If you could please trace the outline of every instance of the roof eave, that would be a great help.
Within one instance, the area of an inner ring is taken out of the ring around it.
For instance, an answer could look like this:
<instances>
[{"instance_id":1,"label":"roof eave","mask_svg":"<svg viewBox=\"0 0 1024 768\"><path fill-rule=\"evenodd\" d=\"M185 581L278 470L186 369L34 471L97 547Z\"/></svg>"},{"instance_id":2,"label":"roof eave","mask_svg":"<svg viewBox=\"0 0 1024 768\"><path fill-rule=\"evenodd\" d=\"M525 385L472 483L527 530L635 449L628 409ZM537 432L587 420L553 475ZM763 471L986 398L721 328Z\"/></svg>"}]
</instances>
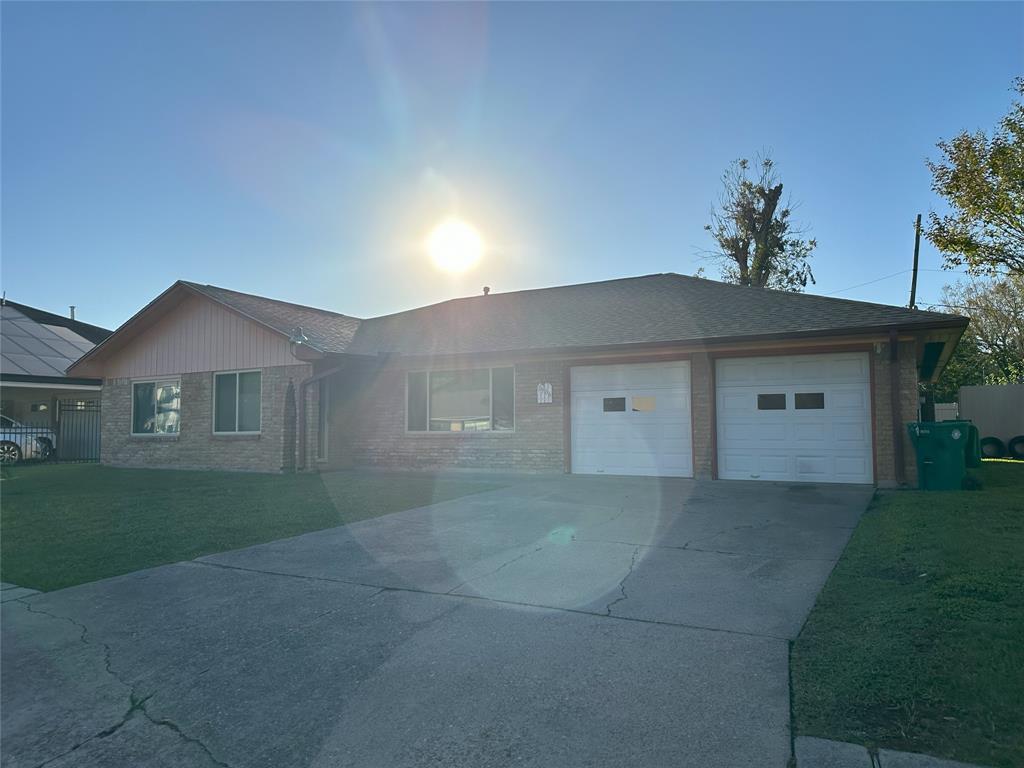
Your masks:
<instances>
[{"instance_id":1,"label":"roof eave","mask_svg":"<svg viewBox=\"0 0 1024 768\"><path fill-rule=\"evenodd\" d=\"M667 346L699 346L710 347L728 344L843 337L887 334L892 330L911 332L927 330L966 328L969 319L950 315L950 320L925 323L898 323L845 328L822 329L794 332L689 338L600 345L569 345L557 347L529 347L495 350L482 350L462 352L390 353L360 353L364 357L382 357L413 360L443 357L476 357L484 355L501 355L512 356L528 354L539 354L555 356L569 356L581 353L603 352L608 353L636 351Z\"/></svg>"}]
</instances>

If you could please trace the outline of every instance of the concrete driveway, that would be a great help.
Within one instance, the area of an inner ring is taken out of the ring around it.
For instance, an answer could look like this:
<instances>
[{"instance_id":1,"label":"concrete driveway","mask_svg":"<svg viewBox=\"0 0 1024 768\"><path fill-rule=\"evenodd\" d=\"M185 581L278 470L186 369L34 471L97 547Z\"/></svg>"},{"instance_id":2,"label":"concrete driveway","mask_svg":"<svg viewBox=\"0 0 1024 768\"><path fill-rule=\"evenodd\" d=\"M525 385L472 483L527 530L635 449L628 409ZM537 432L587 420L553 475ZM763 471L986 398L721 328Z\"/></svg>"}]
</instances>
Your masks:
<instances>
[{"instance_id":1,"label":"concrete driveway","mask_svg":"<svg viewBox=\"0 0 1024 768\"><path fill-rule=\"evenodd\" d=\"M790 754L787 651L872 493L864 487L565 476L509 480L509 487L364 522L3 603L2 765L6 766L475 766L785 766Z\"/></svg>"}]
</instances>

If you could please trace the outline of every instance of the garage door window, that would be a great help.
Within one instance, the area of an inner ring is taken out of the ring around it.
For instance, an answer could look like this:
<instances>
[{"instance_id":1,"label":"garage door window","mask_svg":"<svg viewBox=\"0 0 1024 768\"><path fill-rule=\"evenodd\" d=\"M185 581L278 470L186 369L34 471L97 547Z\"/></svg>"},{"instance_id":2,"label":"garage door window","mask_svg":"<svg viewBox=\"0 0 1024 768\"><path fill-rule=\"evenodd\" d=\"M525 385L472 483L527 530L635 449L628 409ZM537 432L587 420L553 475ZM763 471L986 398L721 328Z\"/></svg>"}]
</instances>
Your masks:
<instances>
[{"instance_id":1,"label":"garage door window","mask_svg":"<svg viewBox=\"0 0 1024 768\"><path fill-rule=\"evenodd\" d=\"M795 409L800 410L810 409L808 410L824 409L824 393L818 392L816 393L796 393L794 396Z\"/></svg>"},{"instance_id":2,"label":"garage door window","mask_svg":"<svg viewBox=\"0 0 1024 768\"><path fill-rule=\"evenodd\" d=\"M514 373L512 367L451 371L422 371L409 373L407 381L407 429L411 432L437 432L450 433L500 431L514 430Z\"/></svg>"},{"instance_id":3,"label":"garage door window","mask_svg":"<svg viewBox=\"0 0 1024 768\"><path fill-rule=\"evenodd\" d=\"M637 412L655 412L656 398L652 396L639 396L632 398L632 411Z\"/></svg>"},{"instance_id":4,"label":"garage door window","mask_svg":"<svg viewBox=\"0 0 1024 768\"><path fill-rule=\"evenodd\" d=\"M772 393L770 394L758 394L757 399L757 406L758 410L786 410L786 396L784 393L778 394Z\"/></svg>"},{"instance_id":5,"label":"garage door window","mask_svg":"<svg viewBox=\"0 0 1024 768\"><path fill-rule=\"evenodd\" d=\"M603 412L625 412L625 405L626 399L623 397L603 398Z\"/></svg>"}]
</instances>

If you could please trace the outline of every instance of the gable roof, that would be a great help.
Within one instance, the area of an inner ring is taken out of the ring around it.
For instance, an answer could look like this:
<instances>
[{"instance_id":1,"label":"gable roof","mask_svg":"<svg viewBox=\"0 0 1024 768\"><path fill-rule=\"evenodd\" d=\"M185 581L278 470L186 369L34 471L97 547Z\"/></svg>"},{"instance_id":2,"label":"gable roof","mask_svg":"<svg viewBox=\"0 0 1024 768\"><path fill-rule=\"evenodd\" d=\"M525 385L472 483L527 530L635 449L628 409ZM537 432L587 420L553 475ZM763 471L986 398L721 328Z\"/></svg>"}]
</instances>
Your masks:
<instances>
[{"instance_id":1,"label":"gable roof","mask_svg":"<svg viewBox=\"0 0 1024 768\"><path fill-rule=\"evenodd\" d=\"M457 299L400 313L362 321L348 352L362 354L433 355L587 347L607 347L646 343L828 335L900 328L965 327L968 319L948 314L815 295L746 287L672 273Z\"/></svg>"},{"instance_id":2,"label":"gable roof","mask_svg":"<svg viewBox=\"0 0 1024 768\"><path fill-rule=\"evenodd\" d=\"M184 285L221 304L287 337L291 337L296 328L301 328L310 346L324 353L344 353L351 343L360 323L359 319L335 312L239 292L214 286L184 281L179 281Z\"/></svg>"},{"instance_id":3,"label":"gable roof","mask_svg":"<svg viewBox=\"0 0 1024 768\"><path fill-rule=\"evenodd\" d=\"M68 367L112 333L108 330L15 302L4 300L0 305L0 374L9 379L50 381L63 378Z\"/></svg>"},{"instance_id":4,"label":"gable roof","mask_svg":"<svg viewBox=\"0 0 1024 768\"><path fill-rule=\"evenodd\" d=\"M123 324L105 340L76 361L68 370L92 370L94 361L124 346L154 323L160 317L172 311L188 296L201 296L289 340L297 328L301 328L306 340L306 346L320 352L331 354L344 352L351 341L360 321L356 318L329 311L188 281L179 280L151 301Z\"/></svg>"},{"instance_id":5,"label":"gable roof","mask_svg":"<svg viewBox=\"0 0 1024 768\"><path fill-rule=\"evenodd\" d=\"M389 315L362 320L348 315L193 282L178 281L119 328L109 339L83 356L71 368L129 341L161 312L171 311L185 293L205 297L289 339L301 327L308 347L326 354L429 356L606 347L677 342L709 342L745 339L817 336L932 328L962 329L969 321L959 316L844 299L740 286L671 273L456 299Z\"/></svg>"}]
</instances>

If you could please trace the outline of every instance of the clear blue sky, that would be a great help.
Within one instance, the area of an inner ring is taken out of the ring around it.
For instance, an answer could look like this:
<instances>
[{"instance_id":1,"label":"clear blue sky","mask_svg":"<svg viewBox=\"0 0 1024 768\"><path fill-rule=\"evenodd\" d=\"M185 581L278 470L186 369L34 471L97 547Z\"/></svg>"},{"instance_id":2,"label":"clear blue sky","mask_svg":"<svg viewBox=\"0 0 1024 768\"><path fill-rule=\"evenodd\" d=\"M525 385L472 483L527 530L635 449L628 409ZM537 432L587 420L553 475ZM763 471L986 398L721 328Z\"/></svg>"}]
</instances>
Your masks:
<instances>
[{"instance_id":1,"label":"clear blue sky","mask_svg":"<svg viewBox=\"0 0 1024 768\"><path fill-rule=\"evenodd\" d=\"M2 284L10 299L60 311L76 303L81 319L115 327L179 277L367 316L477 292L484 283L505 290L665 271L694 273L711 244L702 228L728 162L770 147L802 221L821 244L814 261L818 293L831 293L911 266L914 214L938 207L924 162L938 140L966 129L992 128L1008 107L1012 78L1024 72L1024 4L624 4L384 5L232 3L2 3ZM454 211L480 228L491 249L476 270L457 279L434 272L419 246L433 222ZM909 274L839 294L900 305L908 300ZM919 295L936 301L949 274L925 271ZM926 243L922 267L935 271L940 256Z\"/></svg>"}]
</instances>

